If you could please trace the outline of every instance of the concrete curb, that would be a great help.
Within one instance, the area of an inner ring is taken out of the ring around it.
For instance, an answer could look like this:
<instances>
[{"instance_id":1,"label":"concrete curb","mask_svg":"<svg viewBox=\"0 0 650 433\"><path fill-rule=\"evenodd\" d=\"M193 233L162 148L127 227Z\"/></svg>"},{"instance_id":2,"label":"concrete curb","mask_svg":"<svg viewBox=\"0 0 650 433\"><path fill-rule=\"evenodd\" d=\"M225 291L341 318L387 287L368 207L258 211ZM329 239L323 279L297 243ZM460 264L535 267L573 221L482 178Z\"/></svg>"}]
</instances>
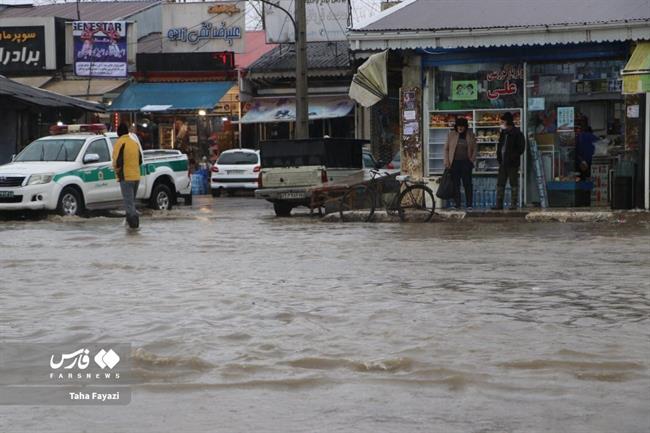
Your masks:
<instances>
[{"instance_id":1,"label":"concrete curb","mask_svg":"<svg viewBox=\"0 0 650 433\"><path fill-rule=\"evenodd\" d=\"M618 219L614 212L574 212L552 211L539 211L537 212L531 212L526 215L525 220L531 222L586 222L590 223L601 222L616 222Z\"/></svg>"},{"instance_id":2,"label":"concrete curb","mask_svg":"<svg viewBox=\"0 0 650 433\"><path fill-rule=\"evenodd\" d=\"M458 221L467 219L484 222L493 222L509 220L521 220L532 223L556 222L565 223L605 223L650 222L650 212L644 211L577 211L573 210L559 211L550 210L518 211L495 211L473 212L443 210L436 213L430 222ZM390 215L383 211L375 211L371 223L401 223L400 217L396 215ZM345 222L365 222L366 213L358 211L351 211L346 214ZM324 216L320 221L327 222L342 222L339 213L331 213Z\"/></svg>"}]
</instances>

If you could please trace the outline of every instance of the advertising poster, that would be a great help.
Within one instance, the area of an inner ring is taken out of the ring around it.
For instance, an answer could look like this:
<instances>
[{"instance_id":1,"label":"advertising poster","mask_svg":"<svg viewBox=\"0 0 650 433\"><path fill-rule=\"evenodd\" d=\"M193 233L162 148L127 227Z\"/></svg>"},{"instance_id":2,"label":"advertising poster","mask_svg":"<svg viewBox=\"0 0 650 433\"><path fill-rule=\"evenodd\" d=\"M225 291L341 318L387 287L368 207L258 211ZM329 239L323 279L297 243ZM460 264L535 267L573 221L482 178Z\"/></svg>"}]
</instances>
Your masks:
<instances>
[{"instance_id":1,"label":"advertising poster","mask_svg":"<svg viewBox=\"0 0 650 433\"><path fill-rule=\"evenodd\" d=\"M478 84L477 80L456 81L452 81L451 98L454 101L461 101L478 100Z\"/></svg>"},{"instance_id":2,"label":"advertising poster","mask_svg":"<svg viewBox=\"0 0 650 433\"><path fill-rule=\"evenodd\" d=\"M399 111L400 115L401 159L401 170L402 174L407 174L419 179L424 175L423 156L423 145L420 125L422 121L421 92L420 88L400 88L400 104Z\"/></svg>"},{"instance_id":3,"label":"advertising poster","mask_svg":"<svg viewBox=\"0 0 650 433\"><path fill-rule=\"evenodd\" d=\"M545 98L543 97L532 97L528 99L528 110L531 111L541 111L545 110Z\"/></svg>"},{"instance_id":4,"label":"advertising poster","mask_svg":"<svg viewBox=\"0 0 650 433\"><path fill-rule=\"evenodd\" d=\"M320 41L325 42L347 40L347 34L349 7L347 0L306 0L306 37L308 42ZM295 43L294 28L292 22L288 15L281 10L268 4L264 4L264 18L267 43ZM274 0L273 3L283 8L293 16L295 9L294 0Z\"/></svg>"},{"instance_id":5,"label":"advertising poster","mask_svg":"<svg viewBox=\"0 0 650 433\"><path fill-rule=\"evenodd\" d=\"M0 27L0 74L18 72L28 72L41 70L45 68L45 44L44 27L40 26L31 26L27 27Z\"/></svg>"},{"instance_id":6,"label":"advertising poster","mask_svg":"<svg viewBox=\"0 0 650 433\"><path fill-rule=\"evenodd\" d=\"M87 77L127 77L127 53L126 22L122 21L101 22L97 21L80 21L72 23L74 51L74 67L75 75Z\"/></svg>"},{"instance_id":7,"label":"advertising poster","mask_svg":"<svg viewBox=\"0 0 650 433\"><path fill-rule=\"evenodd\" d=\"M575 125L574 124L574 115L575 117L574 107L557 107L557 130L562 131L573 130Z\"/></svg>"}]
</instances>

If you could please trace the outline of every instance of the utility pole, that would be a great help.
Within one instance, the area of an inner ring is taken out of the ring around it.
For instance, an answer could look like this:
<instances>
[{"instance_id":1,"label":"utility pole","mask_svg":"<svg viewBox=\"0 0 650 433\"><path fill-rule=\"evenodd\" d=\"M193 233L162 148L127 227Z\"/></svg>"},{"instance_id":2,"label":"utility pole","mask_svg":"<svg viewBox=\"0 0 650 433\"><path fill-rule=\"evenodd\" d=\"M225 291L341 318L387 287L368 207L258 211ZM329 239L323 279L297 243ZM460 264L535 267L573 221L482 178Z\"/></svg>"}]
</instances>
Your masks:
<instances>
[{"instance_id":1,"label":"utility pole","mask_svg":"<svg viewBox=\"0 0 650 433\"><path fill-rule=\"evenodd\" d=\"M287 10L275 3L269 0L258 0L261 2L275 8L279 9L287 15L293 24L294 32L296 59L296 124L294 137L298 139L309 138L308 110L308 91L307 68L306 23L306 0L294 0L295 3L294 16Z\"/></svg>"},{"instance_id":2,"label":"utility pole","mask_svg":"<svg viewBox=\"0 0 650 433\"><path fill-rule=\"evenodd\" d=\"M296 119L295 138L300 139L309 138L308 109L308 91L307 68L306 26L306 0L295 0L295 32L296 70Z\"/></svg>"}]
</instances>

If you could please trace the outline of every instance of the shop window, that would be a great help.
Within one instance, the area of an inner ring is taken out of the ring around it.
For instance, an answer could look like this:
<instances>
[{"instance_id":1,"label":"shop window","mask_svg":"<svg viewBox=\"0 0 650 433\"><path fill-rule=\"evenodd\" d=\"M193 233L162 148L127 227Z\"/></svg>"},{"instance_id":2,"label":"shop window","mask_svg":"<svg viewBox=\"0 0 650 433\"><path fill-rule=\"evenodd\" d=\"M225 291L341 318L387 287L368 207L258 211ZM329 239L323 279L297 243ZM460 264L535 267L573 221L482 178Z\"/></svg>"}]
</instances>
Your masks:
<instances>
[{"instance_id":1,"label":"shop window","mask_svg":"<svg viewBox=\"0 0 650 433\"><path fill-rule=\"evenodd\" d=\"M528 66L527 105L527 130L529 143L535 144L539 151L538 158L542 161L537 166L542 168L550 206L572 206L607 205L611 197L609 173L625 153L623 129L625 104L621 92L621 81L620 72L624 66L623 60L533 64ZM535 184L535 161L531 161L530 185ZM530 188L532 201L538 196L539 185L535 188Z\"/></svg>"},{"instance_id":2,"label":"shop window","mask_svg":"<svg viewBox=\"0 0 650 433\"><path fill-rule=\"evenodd\" d=\"M435 80L436 87L435 106L436 110L486 109L519 107L523 106L524 87L523 83L524 73L523 64L482 63L478 64L448 65L439 67L436 73Z\"/></svg>"}]
</instances>

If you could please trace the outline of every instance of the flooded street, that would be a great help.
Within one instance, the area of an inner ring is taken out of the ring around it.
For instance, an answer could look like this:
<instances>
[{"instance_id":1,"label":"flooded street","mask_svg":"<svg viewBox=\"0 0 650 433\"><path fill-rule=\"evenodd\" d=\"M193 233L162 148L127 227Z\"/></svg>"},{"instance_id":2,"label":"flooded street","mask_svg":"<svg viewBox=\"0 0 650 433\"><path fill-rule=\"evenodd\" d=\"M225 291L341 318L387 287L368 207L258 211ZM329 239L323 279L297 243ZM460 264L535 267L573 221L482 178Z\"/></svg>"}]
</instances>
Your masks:
<instances>
[{"instance_id":1,"label":"flooded street","mask_svg":"<svg viewBox=\"0 0 650 433\"><path fill-rule=\"evenodd\" d=\"M322 432L568 432L647 433L650 429L650 227L642 224L579 224L469 221L423 224L322 223L309 217L275 218L270 204L249 198L201 198L190 208L180 207L168 214L145 214L140 232L128 234L119 218L64 219L54 216L38 221L5 221L0 224L0 306L0 338L3 342L42 343L111 342L132 344L137 380L128 406L0 406L0 432Z\"/></svg>"}]
</instances>

